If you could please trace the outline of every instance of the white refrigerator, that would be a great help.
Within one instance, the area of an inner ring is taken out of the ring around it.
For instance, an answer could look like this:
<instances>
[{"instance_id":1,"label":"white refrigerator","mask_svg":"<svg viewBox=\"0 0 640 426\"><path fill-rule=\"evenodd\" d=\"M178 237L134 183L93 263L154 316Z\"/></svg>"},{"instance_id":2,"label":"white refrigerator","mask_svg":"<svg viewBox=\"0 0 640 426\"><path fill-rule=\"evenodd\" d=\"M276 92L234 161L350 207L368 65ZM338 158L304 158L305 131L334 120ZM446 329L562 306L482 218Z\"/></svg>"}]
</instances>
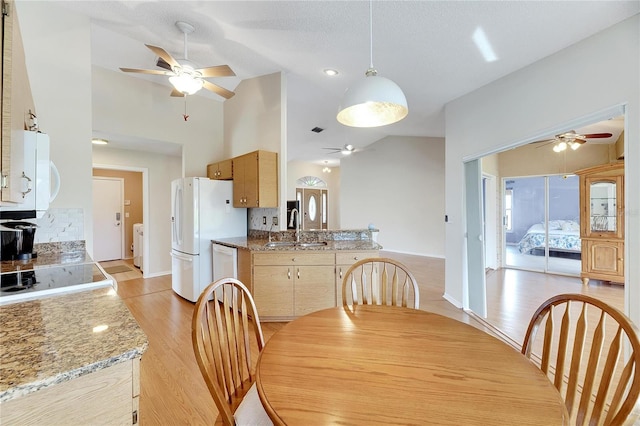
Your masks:
<instances>
[{"instance_id":1,"label":"white refrigerator","mask_svg":"<svg viewBox=\"0 0 640 426\"><path fill-rule=\"evenodd\" d=\"M171 185L171 192L172 278L172 287L175 293L190 301L195 302L203 290L213 280L212 263L212 239L247 236L247 209L232 207L232 181L211 180L204 177L191 177L174 180Z\"/></svg>"}]
</instances>

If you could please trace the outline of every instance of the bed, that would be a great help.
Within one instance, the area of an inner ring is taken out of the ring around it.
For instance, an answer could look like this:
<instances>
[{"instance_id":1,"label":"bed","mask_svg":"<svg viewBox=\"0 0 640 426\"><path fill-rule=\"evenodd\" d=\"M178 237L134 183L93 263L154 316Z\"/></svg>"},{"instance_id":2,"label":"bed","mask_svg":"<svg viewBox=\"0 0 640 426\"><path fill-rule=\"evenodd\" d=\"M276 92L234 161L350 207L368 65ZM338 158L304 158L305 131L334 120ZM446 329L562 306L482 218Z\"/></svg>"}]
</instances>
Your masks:
<instances>
[{"instance_id":1,"label":"bed","mask_svg":"<svg viewBox=\"0 0 640 426\"><path fill-rule=\"evenodd\" d=\"M549 248L550 256L575 258L580 259L581 248L580 231L579 222L572 220L551 220L549 223ZM544 255L546 238L544 223L536 223L529 228L518 244L518 251L523 254Z\"/></svg>"}]
</instances>

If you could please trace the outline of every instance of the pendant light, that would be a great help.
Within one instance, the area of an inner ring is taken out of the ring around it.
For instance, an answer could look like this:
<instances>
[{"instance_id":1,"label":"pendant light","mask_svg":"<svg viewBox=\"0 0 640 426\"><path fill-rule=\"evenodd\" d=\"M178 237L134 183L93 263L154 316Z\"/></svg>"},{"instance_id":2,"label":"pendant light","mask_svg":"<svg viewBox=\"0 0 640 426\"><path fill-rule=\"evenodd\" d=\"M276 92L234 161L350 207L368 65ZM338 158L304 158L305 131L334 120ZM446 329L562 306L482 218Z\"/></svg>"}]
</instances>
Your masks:
<instances>
[{"instance_id":1,"label":"pendant light","mask_svg":"<svg viewBox=\"0 0 640 426\"><path fill-rule=\"evenodd\" d=\"M376 127L391 124L401 120L408 115L408 108L405 95L397 84L386 78L378 76L373 64L373 44L372 1L370 0L370 68L365 72L366 78L358 82L346 90L337 115L337 120L342 124L353 127Z\"/></svg>"}]
</instances>

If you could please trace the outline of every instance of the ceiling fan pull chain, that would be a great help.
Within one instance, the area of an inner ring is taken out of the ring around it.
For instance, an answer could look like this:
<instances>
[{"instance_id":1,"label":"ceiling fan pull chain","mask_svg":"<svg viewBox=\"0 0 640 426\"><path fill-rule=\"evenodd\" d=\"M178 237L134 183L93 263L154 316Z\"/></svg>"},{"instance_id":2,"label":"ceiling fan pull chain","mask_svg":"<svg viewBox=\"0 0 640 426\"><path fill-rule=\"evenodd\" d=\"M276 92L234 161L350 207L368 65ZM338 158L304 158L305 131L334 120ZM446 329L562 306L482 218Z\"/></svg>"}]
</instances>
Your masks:
<instances>
[{"instance_id":1,"label":"ceiling fan pull chain","mask_svg":"<svg viewBox=\"0 0 640 426\"><path fill-rule=\"evenodd\" d=\"M184 121L187 121L189 117L189 115L187 115L187 100L188 96L186 94L184 97L184 113L183 115Z\"/></svg>"}]
</instances>

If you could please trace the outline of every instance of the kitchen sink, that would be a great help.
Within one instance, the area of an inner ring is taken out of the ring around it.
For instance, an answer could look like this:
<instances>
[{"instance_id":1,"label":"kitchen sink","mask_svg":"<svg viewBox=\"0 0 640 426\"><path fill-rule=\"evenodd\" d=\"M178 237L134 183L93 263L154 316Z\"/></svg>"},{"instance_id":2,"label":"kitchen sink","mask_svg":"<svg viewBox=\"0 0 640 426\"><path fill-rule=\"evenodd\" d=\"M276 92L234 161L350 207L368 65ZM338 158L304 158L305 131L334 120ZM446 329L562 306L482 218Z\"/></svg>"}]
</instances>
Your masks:
<instances>
[{"instance_id":1,"label":"kitchen sink","mask_svg":"<svg viewBox=\"0 0 640 426\"><path fill-rule=\"evenodd\" d=\"M285 247L289 247L293 248L298 247L304 248L311 247L319 247L328 245L326 242L301 242L279 241L274 242L269 242L264 245L264 247L269 248Z\"/></svg>"},{"instance_id":2,"label":"kitchen sink","mask_svg":"<svg viewBox=\"0 0 640 426\"><path fill-rule=\"evenodd\" d=\"M306 242L302 243L296 243L295 245L299 247L314 247L325 246L328 244L325 242Z\"/></svg>"}]
</instances>

